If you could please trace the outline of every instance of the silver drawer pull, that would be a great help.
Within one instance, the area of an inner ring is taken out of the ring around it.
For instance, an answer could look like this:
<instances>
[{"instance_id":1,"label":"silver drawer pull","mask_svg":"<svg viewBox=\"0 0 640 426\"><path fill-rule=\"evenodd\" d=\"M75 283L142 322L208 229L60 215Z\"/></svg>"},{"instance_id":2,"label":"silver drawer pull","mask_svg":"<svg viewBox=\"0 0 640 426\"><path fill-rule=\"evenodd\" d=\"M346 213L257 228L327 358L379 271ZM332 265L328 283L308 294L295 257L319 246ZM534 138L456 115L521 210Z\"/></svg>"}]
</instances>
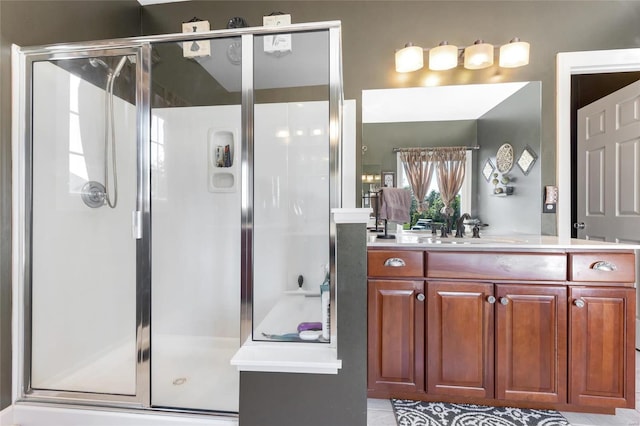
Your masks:
<instances>
[{"instance_id":1,"label":"silver drawer pull","mask_svg":"<svg viewBox=\"0 0 640 426\"><path fill-rule=\"evenodd\" d=\"M599 271L610 272L616 271L617 269L616 265L612 263L605 261L599 261L594 263L591 267L591 269Z\"/></svg>"},{"instance_id":2,"label":"silver drawer pull","mask_svg":"<svg viewBox=\"0 0 640 426\"><path fill-rule=\"evenodd\" d=\"M389 258L384 262L384 266L393 267L402 267L406 266L406 264L404 260L400 258Z\"/></svg>"}]
</instances>

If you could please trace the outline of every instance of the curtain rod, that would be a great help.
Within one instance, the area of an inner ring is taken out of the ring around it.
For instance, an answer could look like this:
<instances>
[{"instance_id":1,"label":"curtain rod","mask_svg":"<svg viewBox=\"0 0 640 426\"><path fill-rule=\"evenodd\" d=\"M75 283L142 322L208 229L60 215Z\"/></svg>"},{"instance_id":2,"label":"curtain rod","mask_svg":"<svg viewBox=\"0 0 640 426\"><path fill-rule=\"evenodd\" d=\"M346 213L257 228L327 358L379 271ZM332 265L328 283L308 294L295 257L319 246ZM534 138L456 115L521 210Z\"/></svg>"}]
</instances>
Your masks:
<instances>
[{"instance_id":1,"label":"curtain rod","mask_svg":"<svg viewBox=\"0 0 640 426\"><path fill-rule=\"evenodd\" d=\"M440 148L455 148L453 147L441 146L443 147L408 147L402 148L394 147L392 152L396 153L404 149L419 149L432 150L436 150ZM475 145L477 146L465 146L466 150L479 150L481 146Z\"/></svg>"}]
</instances>

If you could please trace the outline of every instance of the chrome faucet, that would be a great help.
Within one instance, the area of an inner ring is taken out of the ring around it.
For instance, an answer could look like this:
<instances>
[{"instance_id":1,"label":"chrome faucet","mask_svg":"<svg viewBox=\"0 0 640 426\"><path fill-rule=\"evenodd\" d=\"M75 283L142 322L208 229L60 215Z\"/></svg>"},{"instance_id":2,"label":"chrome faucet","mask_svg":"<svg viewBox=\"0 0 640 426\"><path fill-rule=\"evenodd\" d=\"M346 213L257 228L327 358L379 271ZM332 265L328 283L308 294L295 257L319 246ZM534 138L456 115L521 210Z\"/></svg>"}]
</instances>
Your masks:
<instances>
[{"instance_id":1,"label":"chrome faucet","mask_svg":"<svg viewBox=\"0 0 640 426\"><path fill-rule=\"evenodd\" d=\"M463 213L458 219L456 223L456 232L455 236L456 238L460 238L464 237L464 221L471 218L471 216L467 213Z\"/></svg>"}]
</instances>

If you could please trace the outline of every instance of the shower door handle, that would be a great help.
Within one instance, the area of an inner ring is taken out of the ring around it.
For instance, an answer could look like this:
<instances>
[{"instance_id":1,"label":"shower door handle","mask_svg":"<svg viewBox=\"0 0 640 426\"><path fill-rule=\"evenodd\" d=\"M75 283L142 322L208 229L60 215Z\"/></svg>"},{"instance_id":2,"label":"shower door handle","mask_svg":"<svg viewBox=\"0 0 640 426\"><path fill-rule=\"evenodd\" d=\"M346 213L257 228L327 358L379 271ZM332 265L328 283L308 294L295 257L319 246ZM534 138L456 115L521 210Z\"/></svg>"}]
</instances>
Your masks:
<instances>
[{"instance_id":1,"label":"shower door handle","mask_svg":"<svg viewBox=\"0 0 640 426\"><path fill-rule=\"evenodd\" d=\"M132 237L135 239L141 239L142 237L142 212L140 211L133 211L132 214Z\"/></svg>"}]
</instances>

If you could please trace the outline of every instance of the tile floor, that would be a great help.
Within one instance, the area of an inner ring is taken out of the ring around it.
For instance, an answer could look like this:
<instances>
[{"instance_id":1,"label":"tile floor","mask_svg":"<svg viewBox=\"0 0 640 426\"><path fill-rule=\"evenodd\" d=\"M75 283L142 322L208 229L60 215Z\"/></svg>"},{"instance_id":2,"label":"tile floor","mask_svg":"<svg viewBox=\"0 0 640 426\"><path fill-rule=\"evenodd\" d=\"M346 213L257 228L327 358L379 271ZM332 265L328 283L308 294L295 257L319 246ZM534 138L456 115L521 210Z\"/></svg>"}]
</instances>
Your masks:
<instances>
[{"instance_id":1,"label":"tile floor","mask_svg":"<svg viewBox=\"0 0 640 426\"><path fill-rule=\"evenodd\" d=\"M563 412L562 413L572 426L640 426L640 352L636 350L636 409L617 409L615 415L590 414L583 413ZM390 401L385 399L368 399L368 411L367 426L397 426L395 418Z\"/></svg>"}]
</instances>

